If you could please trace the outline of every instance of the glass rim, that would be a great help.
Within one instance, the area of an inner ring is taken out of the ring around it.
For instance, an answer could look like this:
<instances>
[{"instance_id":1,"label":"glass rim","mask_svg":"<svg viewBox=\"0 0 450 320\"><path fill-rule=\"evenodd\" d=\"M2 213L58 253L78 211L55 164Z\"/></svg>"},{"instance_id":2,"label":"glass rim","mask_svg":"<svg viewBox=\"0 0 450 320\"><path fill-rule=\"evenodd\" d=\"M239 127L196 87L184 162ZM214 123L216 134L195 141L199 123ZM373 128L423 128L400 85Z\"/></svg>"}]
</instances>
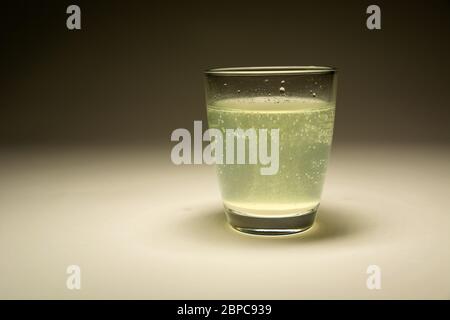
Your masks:
<instances>
[{"instance_id":1,"label":"glass rim","mask_svg":"<svg viewBox=\"0 0 450 320\"><path fill-rule=\"evenodd\" d=\"M216 68L212 68L204 71L205 75L224 76L263 76L286 75L292 75L315 74L323 74L336 73L337 71L336 67L322 66L261 66L257 67L236 67Z\"/></svg>"}]
</instances>

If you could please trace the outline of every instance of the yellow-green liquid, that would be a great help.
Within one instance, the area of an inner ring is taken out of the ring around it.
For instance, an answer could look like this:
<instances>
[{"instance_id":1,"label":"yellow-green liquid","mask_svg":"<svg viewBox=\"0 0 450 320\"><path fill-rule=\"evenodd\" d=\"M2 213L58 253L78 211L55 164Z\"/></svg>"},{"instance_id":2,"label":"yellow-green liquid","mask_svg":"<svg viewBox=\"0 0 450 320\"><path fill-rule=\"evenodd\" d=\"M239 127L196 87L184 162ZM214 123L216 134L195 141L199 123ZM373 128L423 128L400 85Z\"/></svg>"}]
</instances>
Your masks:
<instances>
[{"instance_id":1,"label":"yellow-green liquid","mask_svg":"<svg viewBox=\"0 0 450 320\"><path fill-rule=\"evenodd\" d=\"M259 97L257 98L237 98L225 99L217 101L207 107L209 127L220 129L225 137L225 129L233 129L240 128L245 130L250 128L259 129L279 129L279 171L274 175L261 175L260 168L268 165L254 164L229 164L217 165L217 169L220 186L225 206L231 209L247 215L274 216L290 215L305 212L314 208L319 204L326 171L332 138L335 110L335 106L317 98Z\"/></svg>"}]
</instances>

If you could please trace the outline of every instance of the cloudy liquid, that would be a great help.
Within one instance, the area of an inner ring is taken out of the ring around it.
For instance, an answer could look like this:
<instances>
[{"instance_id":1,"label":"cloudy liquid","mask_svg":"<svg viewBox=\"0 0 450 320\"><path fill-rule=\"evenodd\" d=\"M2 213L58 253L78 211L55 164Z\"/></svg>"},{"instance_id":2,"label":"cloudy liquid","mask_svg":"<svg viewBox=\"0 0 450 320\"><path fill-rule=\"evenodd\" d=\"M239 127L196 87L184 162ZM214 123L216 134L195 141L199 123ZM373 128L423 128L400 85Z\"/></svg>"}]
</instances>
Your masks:
<instances>
[{"instance_id":1,"label":"cloudy liquid","mask_svg":"<svg viewBox=\"0 0 450 320\"><path fill-rule=\"evenodd\" d=\"M261 175L260 168L268 165L254 164L229 164L217 165L217 170L220 187L225 206L231 209L248 215L279 216L302 213L314 208L319 204L326 171L332 138L335 110L335 106L316 98L310 98L259 97L257 98L238 98L219 100L207 107L209 127L221 129L225 137L225 129L274 129L279 129L279 171L274 175Z\"/></svg>"}]
</instances>

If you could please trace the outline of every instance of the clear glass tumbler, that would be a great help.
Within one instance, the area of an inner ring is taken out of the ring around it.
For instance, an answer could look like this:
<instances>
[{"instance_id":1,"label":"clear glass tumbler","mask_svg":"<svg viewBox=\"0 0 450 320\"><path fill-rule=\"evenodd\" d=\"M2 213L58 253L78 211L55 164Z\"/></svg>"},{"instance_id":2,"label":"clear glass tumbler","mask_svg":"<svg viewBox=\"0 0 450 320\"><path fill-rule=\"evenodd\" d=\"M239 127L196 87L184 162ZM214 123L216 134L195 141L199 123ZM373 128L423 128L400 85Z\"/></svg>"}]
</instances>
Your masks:
<instances>
[{"instance_id":1,"label":"clear glass tumbler","mask_svg":"<svg viewBox=\"0 0 450 320\"><path fill-rule=\"evenodd\" d=\"M313 225L320 202L332 140L335 112L337 78L335 69L328 67L305 66L307 67L250 67L209 69L205 73L206 99L209 128L216 129L222 133L223 143L214 146L220 148L220 153L215 152L218 177L226 215L231 226L240 231L255 234L278 235L295 233L305 231ZM244 155L238 160L239 137L245 144ZM251 155L250 146L255 140L258 145L256 154ZM222 153L219 162L217 156ZM271 155L270 164L267 156ZM231 145L233 137L237 138Z\"/></svg>"}]
</instances>

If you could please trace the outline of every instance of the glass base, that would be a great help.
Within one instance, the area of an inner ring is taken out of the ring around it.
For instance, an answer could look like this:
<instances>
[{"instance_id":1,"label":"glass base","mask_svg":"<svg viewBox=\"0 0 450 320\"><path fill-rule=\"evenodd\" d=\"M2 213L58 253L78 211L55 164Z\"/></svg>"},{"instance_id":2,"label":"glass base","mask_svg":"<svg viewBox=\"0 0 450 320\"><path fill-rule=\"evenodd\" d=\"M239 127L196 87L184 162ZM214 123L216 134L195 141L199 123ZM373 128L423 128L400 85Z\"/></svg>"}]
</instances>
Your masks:
<instances>
[{"instance_id":1,"label":"glass base","mask_svg":"<svg viewBox=\"0 0 450 320\"><path fill-rule=\"evenodd\" d=\"M232 209L225 207L225 211L229 224L235 229L241 232L259 235L288 235L303 232L311 228L314 222L318 206L306 212L298 213L291 216L275 217L262 217L250 216Z\"/></svg>"}]
</instances>

